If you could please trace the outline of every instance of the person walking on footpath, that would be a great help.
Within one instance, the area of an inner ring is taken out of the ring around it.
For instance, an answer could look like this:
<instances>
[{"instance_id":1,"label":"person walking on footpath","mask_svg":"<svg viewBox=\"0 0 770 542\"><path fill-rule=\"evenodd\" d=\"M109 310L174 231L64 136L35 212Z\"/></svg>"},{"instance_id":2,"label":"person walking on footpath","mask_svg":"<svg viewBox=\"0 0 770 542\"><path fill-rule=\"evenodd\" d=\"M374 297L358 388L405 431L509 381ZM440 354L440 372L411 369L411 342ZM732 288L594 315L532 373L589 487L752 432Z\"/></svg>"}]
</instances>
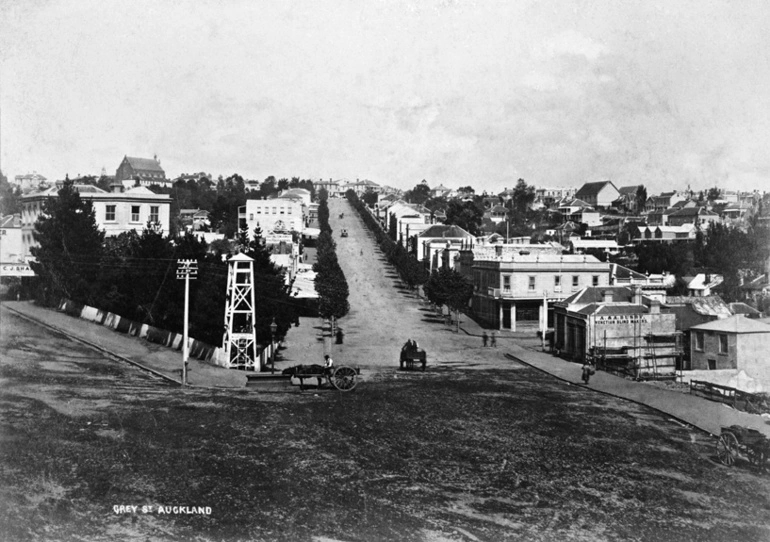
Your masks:
<instances>
[{"instance_id":1,"label":"person walking on footpath","mask_svg":"<svg viewBox=\"0 0 770 542\"><path fill-rule=\"evenodd\" d=\"M486 347L487 347L488 340L488 336L486 331L483 331L482 336L483 346Z\"/></svg>"},{"instance_id":2,"label":"person walking on footpath","mask_svg":"<svg viewBox=\"0 0 770 542\"><path fill-rule=\"evenodd\" d=\"M492 347L496 347L496 331L492 331L490 337L490 346Z\"/></svg>"},{"instance_id":3,"label":"person walking on footpath","mask_svg":"<svg viewBox=\"0 0 770 542\"><path fill-rule=\"evenodd\" d=\"M592 363L587 359L582 366L582 379L585 384L588 385L591 375L595 374L595 369Z\"/></svg>"}]
</instances>

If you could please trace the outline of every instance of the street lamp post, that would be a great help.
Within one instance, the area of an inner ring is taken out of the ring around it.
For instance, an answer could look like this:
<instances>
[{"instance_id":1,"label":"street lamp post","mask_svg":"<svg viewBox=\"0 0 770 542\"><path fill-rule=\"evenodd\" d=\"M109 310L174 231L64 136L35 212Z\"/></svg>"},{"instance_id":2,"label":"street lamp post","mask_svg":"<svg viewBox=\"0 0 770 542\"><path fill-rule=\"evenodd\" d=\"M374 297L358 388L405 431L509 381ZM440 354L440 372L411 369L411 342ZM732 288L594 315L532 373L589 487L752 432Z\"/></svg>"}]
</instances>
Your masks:
<instances>
[{"instance_id":1,"label":"street lamp post","mask_svg":"<svg viewBox=\"0 0 770 542\"><path fill-rule=\"evenodd\" d=\"M271 363L271 373L274 373L275 349L276 351L275 340L275 335L277 331L277 325L274 316L270 325L271 337L272 342Z\"/></svg>"}]
</instances>

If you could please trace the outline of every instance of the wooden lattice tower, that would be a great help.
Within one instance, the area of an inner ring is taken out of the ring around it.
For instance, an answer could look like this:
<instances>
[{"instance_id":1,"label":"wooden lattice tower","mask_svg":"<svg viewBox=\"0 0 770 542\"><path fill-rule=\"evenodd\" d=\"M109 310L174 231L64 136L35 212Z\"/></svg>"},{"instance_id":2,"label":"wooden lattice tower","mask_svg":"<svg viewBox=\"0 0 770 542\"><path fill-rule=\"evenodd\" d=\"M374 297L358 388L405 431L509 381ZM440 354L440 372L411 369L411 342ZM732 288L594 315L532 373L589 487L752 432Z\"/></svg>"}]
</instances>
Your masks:
<instances>
[{"instance_id":1,"label":"wooden lattice tower","mask_svg":"<svg viewBox=\"0 0 770 542\"><path fill-rule=\"evenodd\" d=\"M243 254L239 254L228 259L228 273L225 318L225 332L223 340L223 347L229 367L242 370L261 371L261 365L257 352L256 334L254 326L255 318L255 305L253 271L253 259Z\"/></svg>"}]
</instances>

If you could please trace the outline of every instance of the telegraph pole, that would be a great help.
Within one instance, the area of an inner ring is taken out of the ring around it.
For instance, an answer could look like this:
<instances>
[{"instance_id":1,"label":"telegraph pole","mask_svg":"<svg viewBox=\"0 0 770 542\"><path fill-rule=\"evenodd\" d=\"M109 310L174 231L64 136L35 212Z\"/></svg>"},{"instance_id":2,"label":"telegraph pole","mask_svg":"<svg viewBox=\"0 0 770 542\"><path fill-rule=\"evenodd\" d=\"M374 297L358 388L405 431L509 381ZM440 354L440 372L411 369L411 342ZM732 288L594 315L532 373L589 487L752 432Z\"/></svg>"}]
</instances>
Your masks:
<instances>
[{"instance_id":1,"label":"telegraph pole","mask_svg":"<svg viewBox=\"0 0 770 542\"><path fill-rule=\"evenodd\" d=\"M181 381L183 387L187 384L187 369L189 349L188 342L189 306L189 281L197 278L198 267L197 266L197 260L189 259L185 260L178 260L177 279L185 281L185 298L183 342L182 348L183 356L183 362L181 376Z\"/></svg>"}]
</instances>

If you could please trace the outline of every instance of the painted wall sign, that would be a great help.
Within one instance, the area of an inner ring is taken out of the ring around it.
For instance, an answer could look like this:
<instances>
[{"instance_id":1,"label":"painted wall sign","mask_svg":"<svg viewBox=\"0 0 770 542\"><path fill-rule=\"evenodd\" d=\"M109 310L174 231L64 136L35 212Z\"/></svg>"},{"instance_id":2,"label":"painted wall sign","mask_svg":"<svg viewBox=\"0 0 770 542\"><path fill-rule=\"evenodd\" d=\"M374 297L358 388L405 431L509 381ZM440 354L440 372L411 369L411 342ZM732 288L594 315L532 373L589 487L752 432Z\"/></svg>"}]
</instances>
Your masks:
<instances>
[{"instance_id":1,"label":"painted wall sign","mask_svg":"<svg viewBox=\"0 0 770 542\"><path fill-rule=\"evenodd\" d=\"M649 323L649 318L642 315L613 315L611 316L600 316L596 318L596 324L611 325L617 325L637 323Z\"/></svg>"},{"instance_id":2,"label":"painted wall sign","mask_svg":"<svg viewBox=\"0 0 770 542\"><path fill-rule=\"evenodd\" d=\"M35 276L34 272L28 264L12 263L2 263L0 266L0 275L5 276Z\"/></svg>"}]
</instances>

